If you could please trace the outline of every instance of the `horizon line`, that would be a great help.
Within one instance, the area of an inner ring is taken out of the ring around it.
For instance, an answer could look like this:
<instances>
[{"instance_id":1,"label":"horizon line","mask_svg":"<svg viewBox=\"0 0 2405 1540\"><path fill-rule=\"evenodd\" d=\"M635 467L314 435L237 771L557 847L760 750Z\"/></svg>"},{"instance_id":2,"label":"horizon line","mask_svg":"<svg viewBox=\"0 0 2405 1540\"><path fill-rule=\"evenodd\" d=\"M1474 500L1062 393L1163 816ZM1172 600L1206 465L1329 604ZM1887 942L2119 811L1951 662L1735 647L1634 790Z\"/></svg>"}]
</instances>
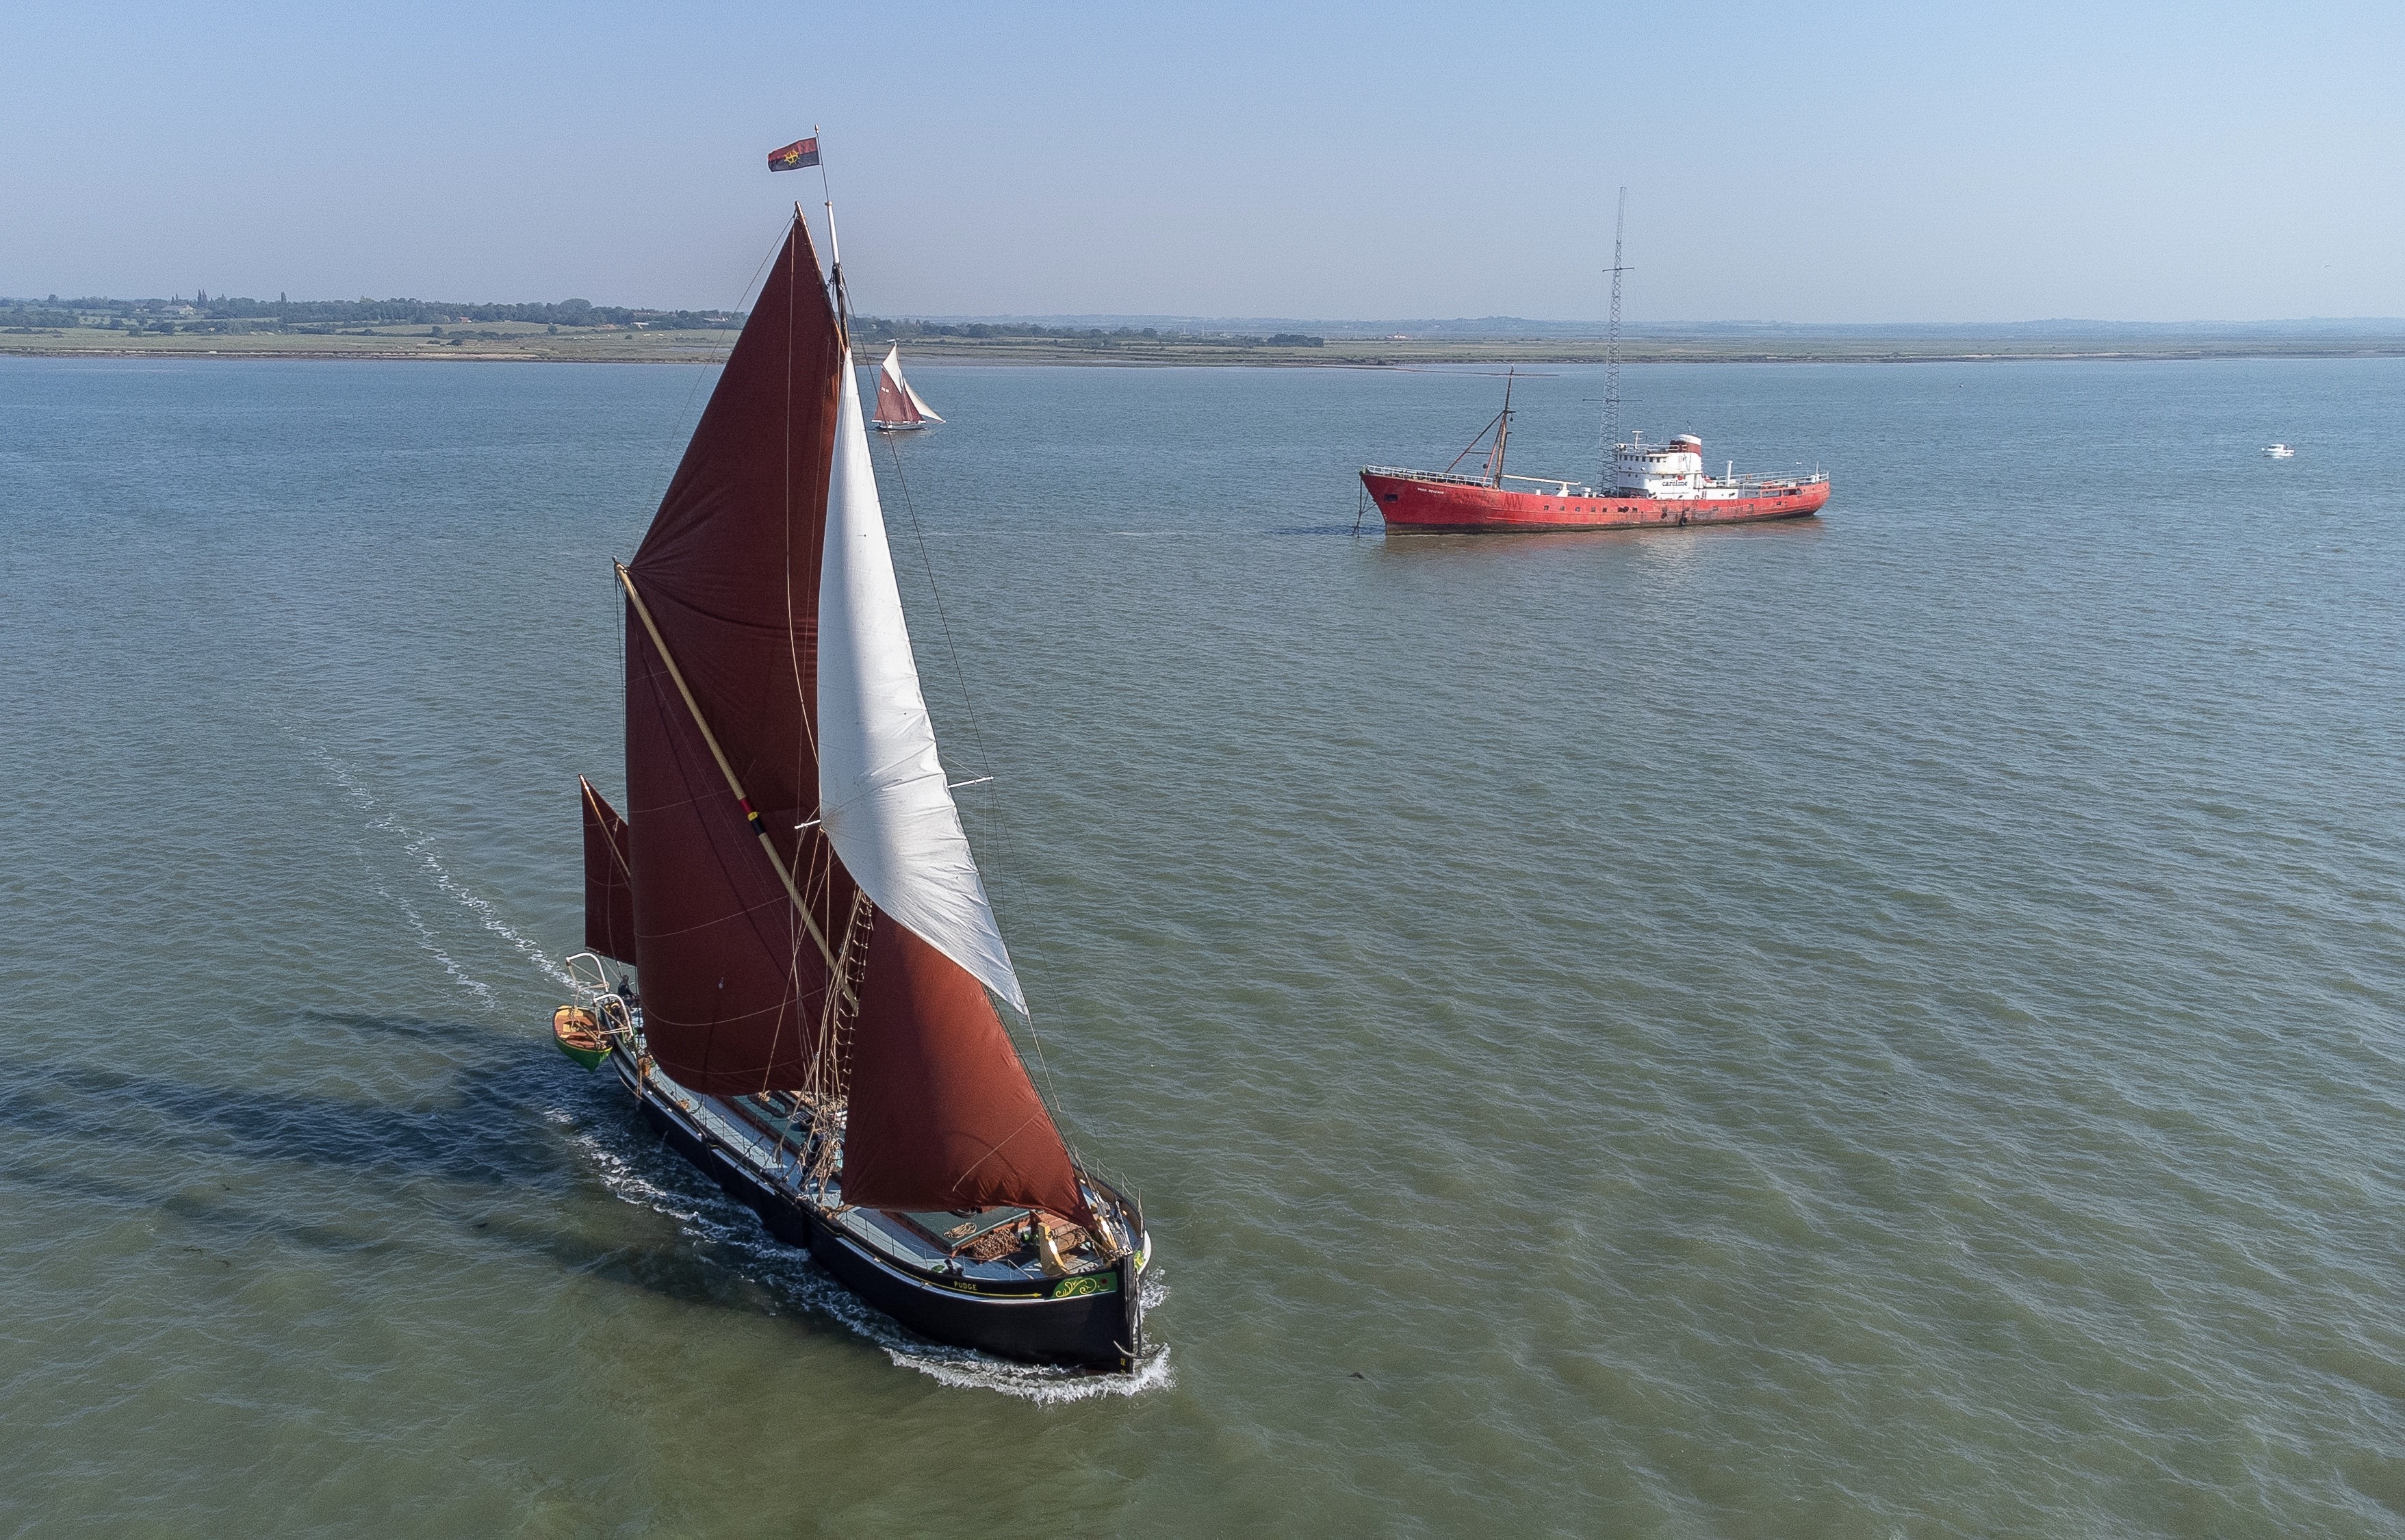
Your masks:
<instances>
[{"instance_id":1,"label":"horizon line","mask_svg":"<svg viewBox=\"0 0 2405 1540\"><path fill-rule=\"evenodd\" d=\"M1002 324L1092 327L1105 326L1402 328L1523 327L1555 332L1582 329L1608 330L1605 319L1526 317L1505 314L1402 317L1218 316L1158 312L919 312L898 309L882 313L858 312L860 318L942 325ZM1759 318L1679 318L1623 322L1624 332L1679 328L1741 328L1835 331L1910 330L1956 332L2050 327L2124 328L2139 330L2357 326L2405 329L2405 316L2301 317L2158 320L2060 316L2012 319L1879 320L1793 320ZM0 296L0 307L67 306L81 304L136 305L234 303L300 304L405 304L468 306L588 304L594 308L657 315L730 315L743 313L732 307L604 304L572 296L563 300L508 300L422 299L415 296L371 296L268 301L242 294L203 299L206 290L195 288L195 299L97 295Z\"/></svg>"}]
</instances>

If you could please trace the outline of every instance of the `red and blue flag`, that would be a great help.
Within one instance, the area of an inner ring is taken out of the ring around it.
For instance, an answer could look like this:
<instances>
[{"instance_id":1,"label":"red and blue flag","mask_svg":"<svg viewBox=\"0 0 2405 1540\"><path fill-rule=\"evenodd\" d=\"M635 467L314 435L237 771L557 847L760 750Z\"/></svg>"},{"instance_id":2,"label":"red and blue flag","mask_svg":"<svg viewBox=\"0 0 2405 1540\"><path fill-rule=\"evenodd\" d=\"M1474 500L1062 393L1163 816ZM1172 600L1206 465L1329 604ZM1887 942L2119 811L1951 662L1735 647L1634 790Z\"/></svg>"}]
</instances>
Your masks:
<instances>
[{"instance_id":1,"label":"red and blue flag","mask_svg":"<svg viewBox=\"0 0 2405 1540\"><path fill-rule=\"evenodd\" d=\"M820 164L818 138L813 135L770 152L767 158L769 169L773 172L812 167Z\"/></svg>"}]
</instances>

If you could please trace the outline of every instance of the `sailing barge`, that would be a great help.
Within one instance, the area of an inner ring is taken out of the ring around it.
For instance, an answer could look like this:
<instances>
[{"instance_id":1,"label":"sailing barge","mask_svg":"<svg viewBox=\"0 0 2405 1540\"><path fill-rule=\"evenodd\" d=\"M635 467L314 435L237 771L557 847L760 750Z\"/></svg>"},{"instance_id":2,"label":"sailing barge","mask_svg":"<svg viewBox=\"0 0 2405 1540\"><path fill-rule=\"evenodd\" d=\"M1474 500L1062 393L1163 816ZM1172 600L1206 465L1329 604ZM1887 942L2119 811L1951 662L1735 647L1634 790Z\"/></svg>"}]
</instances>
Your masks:
<instances>
[{"instance_id":1,"label":"sailing barge","mask_svg":"<svg viewBox=\"0 0 2405 1540\"><path fill-rule=\"evenodd\" d=\"M897 343L891 346L878 371L877 402L870 427L881 433L920 430L944 422L914 389L902 374Z\"/></svg>"},{"instance_id":2,"label":"sailing barge","mask_svg":"<svg viewBox=\"0 0 2405 1540\"><path fill-rule=\"evenodd\" d=\"M571 1057L610 1067L663 1138L874 1307L923 1336L1021 1361L1132 1370L1143 1348L1142 1284L1151 1248L1139 1207L1067 1148L995 1008L1027 1009L940 763L892 565L851 351L839 253L825 278L799 210L640 550L615 572L624 607L626 817L582 780L588 950L570 961L577 998L555 1015L555 1034ZM634 968L637 983L611 981L610 959Z\"/></svg>"}]
</instances>

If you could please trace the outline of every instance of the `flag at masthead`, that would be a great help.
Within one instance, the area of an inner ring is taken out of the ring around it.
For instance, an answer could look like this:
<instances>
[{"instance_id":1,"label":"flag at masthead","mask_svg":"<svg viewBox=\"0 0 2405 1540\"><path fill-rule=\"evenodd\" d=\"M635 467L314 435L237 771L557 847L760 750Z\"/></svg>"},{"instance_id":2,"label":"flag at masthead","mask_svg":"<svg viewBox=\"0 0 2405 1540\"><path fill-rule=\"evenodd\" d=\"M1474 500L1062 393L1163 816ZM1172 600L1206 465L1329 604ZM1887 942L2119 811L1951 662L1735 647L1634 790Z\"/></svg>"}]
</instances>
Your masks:
<instances>
[{"instance_id":1,"label":"flag at masthead","mask_svg":"<svg viewBox=\"0 0 2405 1540\"><path fill-rule=\"evenodd\" d=\"M799 169L820 165L819 142L815 134L770 152L767 160L771 172Z\"/></svg>"}]
</instances>

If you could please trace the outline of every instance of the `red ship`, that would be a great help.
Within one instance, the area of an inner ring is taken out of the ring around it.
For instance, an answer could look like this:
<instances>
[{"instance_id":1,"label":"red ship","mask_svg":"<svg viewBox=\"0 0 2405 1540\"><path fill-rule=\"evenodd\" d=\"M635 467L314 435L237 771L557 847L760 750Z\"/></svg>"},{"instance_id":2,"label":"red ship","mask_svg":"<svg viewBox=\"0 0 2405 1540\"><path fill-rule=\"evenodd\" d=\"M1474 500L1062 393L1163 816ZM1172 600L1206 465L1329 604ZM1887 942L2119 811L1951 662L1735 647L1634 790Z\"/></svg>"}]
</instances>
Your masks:
<instances>
[{"instance_id":1,"label":"red ship","mask_svg":"<svg viewBox=\"0 0 2405 1540\"><path fill-rule=\"evenodd\" d=\"M1622 247L1616 229L1605 395L1604 443L1610 446L1611 461L1597 486L1580 485L1565 478L1505 475L1503 469L1512 414L1508 378L1502 410L1443 473L1372 466L1360 470L1362 485L1390 530L1445 531L1646 529L1814 516L1829 501L1832 487L1826 473L1781 478L1737 476L1732 461L1723 478L1704 474L1701 439L1689 433L1649 446L1638 432L1627 445L1617 442ZM1481 474L1461 474L1454 470L1493 434ZM1625 191L1622 189L1620 226L1624 229Z\"/></svg>"},{"instance_id":2,"label":"red ship","mask_svg":"<svg viewBox=\"0 0 2405 1540\"><path fill-rule=\"evenodd\" d=\"M1602 489L1559 478L1507 475L1501 470L1510 417L1508 408L1498 420L1484 475L1371 466L1361 469L1360 479L1389 529L1428 531L1467 531L1659 528L1794 518L1816 515L1831 498L1831 482L1824 473L1784 479L1730 475L1715 478L1703 474L1700 438L1681 434L1664 445L1631 444L1615 445L1613 485Z\"/></svg>"}]
</instances>

